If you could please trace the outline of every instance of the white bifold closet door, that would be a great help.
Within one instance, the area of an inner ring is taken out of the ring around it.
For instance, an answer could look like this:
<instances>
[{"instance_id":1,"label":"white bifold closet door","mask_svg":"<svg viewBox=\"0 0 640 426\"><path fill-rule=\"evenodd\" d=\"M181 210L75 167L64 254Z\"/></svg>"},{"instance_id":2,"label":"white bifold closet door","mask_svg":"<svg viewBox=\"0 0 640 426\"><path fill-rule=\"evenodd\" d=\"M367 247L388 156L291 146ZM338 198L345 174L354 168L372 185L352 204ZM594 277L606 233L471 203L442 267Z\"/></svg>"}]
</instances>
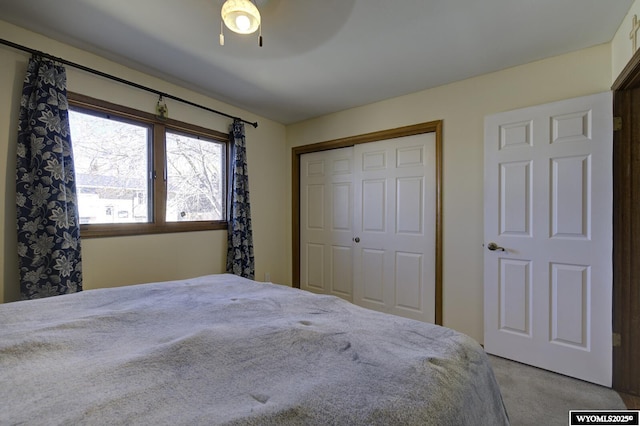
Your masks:
<instances>
[{"instance_id":1,"label":"white bifold closet door","mask_svg":"<svg viewBox=\"0 0 640 426\"><path fill-rule=\"evenodd\" d=\"M301 155L300 183L301 288L319 293L336 295L363 307L428 322L435 322L435 239L436 205L435 138L433 132Z\"/></svg>"},{"instance_id":2,"label":"white bifold closet door","mask_svg":"<svg viewBox=\"0 0 640 426\"><path fill-rule=\"evenodd\" d=\"M353 147L344 148L305 154L301 155L300 182L300 252L301 271L300 284L301 289L318 293L329 294L341 297L349 301L353 301L353 240L355 233L353 226Z\"/></svg>"}]
</instances>

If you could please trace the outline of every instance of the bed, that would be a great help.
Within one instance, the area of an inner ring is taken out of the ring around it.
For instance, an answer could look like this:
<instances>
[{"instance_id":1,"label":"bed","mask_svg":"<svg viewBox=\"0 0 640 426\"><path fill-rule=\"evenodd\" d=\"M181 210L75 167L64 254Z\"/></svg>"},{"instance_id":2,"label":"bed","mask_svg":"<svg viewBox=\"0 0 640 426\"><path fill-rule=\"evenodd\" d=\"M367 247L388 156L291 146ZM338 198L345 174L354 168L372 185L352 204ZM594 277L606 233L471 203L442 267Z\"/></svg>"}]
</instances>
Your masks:
<instances>
[{"instance_id":1,"label":"bed","mask_svg":"<svg viewBox=\"0 0 640 426\"><path fill-rule=\"evenodd\" d=\"M363 309L335 297L318 295L276 284L259 283L226 273L184 280L87 291L70 295L0 305L0 424L203 425L508 425L508 419L496 381L484 350L472 339L451 329Z\"/></svg>"}]
</instances>

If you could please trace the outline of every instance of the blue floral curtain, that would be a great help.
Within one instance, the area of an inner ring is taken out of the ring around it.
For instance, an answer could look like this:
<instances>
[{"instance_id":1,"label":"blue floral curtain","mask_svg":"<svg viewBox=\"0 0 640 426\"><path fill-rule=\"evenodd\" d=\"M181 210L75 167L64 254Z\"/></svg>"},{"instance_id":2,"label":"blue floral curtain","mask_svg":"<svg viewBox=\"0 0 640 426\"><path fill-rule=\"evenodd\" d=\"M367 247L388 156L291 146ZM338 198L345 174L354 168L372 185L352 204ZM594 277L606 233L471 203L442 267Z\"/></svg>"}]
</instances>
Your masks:
<instances>
[{"instance_id":1,"label":"blue floral curtain","mask_svg":"<svg viewBox=\"0 0 640 426\"><path fill-rule=\"evenodd\" d=\"M250 210L249 189L244 124L238 120L234 120L230 134L231 148L231 174L232 184L229 198L230 214L228 225L228 239L227 272L247 278L254 279L255 272L253 242Z\"/></svg>"},{"instance_id":2,"label":"blue floral curtain","mask_svg":"<svg viewBox=\"0 0 640 426\"><path fill-rule=\"evenodd\" d=\"M50 60L35 56L30 59L24 83L20 106L17 149L16 188L18 247L21 294L23 299L32 299L82 291L82 281L79 220L77 205L71 140L69 129L65 68Z\"/></svg>"}]
</instances>

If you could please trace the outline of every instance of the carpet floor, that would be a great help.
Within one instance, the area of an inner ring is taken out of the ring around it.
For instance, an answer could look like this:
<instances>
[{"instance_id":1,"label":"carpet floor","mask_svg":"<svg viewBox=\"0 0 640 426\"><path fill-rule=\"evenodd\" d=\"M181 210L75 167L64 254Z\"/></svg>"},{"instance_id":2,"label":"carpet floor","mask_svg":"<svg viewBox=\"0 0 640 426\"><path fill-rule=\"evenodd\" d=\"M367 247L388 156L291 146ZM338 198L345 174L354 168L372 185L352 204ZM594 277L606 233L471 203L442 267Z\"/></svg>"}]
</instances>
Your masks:
<instances>
[{"instance_id":1,"label":"carpet floor","mask_svg":"<svg viewBox=\"0 0 640 426\"><path fill-rule=\"evenodd\" d=\"M571 409L611 410L616 409L626 409L625 404L617 393L611 389L508 360L493 356L489 356L497 380L500 386L504 401L512 426L542 425L551 426L569 425L568 414Z\"/></svg>"}]
</instances>

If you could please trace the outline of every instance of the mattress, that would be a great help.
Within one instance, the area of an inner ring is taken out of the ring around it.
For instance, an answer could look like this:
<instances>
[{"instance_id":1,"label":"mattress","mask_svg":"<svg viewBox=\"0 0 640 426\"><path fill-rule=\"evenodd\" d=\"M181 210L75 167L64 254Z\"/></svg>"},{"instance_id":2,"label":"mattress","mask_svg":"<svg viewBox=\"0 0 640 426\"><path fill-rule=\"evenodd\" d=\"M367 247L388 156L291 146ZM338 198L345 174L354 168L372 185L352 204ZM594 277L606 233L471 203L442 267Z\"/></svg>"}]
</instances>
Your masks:
<instances>
[{"instance_id":1,"label":"mattress","mask_svg":"<svg viewBox=\"0 0 640 426\"><path fill-rule=\"evenodd\" d=\"M495 377L483 349L471 338L448 328L363 309L336 297L319 295L280 285L257 282L227 274L199 277L192 279L95 290L37 300L0 304L0 424L225 425L508 425L508 418Z\"/></svg>"}]
</instances>

